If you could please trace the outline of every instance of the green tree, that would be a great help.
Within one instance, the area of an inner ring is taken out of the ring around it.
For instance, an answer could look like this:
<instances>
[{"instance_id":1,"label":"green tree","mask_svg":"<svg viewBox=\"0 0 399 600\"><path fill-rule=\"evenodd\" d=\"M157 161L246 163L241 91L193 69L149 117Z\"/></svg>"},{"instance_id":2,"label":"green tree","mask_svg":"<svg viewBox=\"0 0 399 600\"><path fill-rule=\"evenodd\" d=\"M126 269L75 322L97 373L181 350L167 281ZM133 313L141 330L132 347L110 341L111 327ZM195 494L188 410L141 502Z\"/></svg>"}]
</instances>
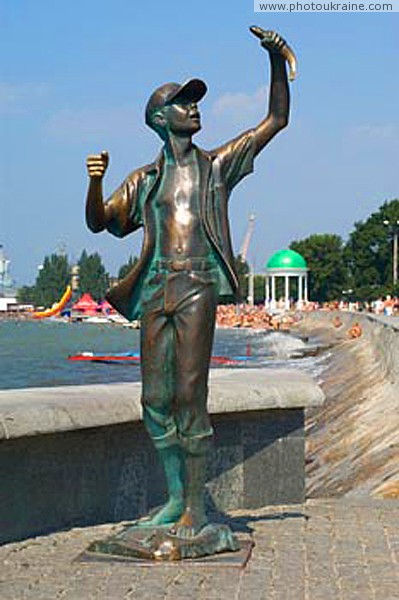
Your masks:
<instances>
[{"instance_id":1,"label":"green tree","mask_svg":"<svg viewBox=\"0 0 399 600\"><path fill-rule=\"evenodd\" d=\"M392 240L389 229L383 222L387 220L394 224L399 218L399 200L395 199L385 203L365 221L356 222L353 231L350 235L345 248L345 259L350 271L351 280L349 285L353 290L353 295L360 300L371 300L389 293L394 293L392 275Z\"/></svg>"},{"instance_id":2,"label":"green tree","mask_svg":"<svg viewBox=\"0 0 399 600\"><path fill-rule=\"evenodd\" d=\"M106 270L98 253L89 254L84 249L78 262L79 272L79 293L90 293L93 298L97 301L103 300L106 292L109 286L109 275Z\"/></svg>"},{"instance_id":3,"label":"green tree","mask_svg":"<svg viewBox=\"0 0 399 600\"><path fill-rule=\"evenodd\" d=\"M246 260L242 258L239 253L234 259L235 269L237 274L239 285L239 291L242 298L246 300L248 293L248 275L250 271L250 267Z\"/></svg>"},{"instance_id":4,"label":"green tree","mask_svg":"<svg viewBox=\"0 0 399 600\"><path fill-rule=\"evenodd\" d=\"M255 304L257 304L264 303L265 297L265 277L266 276L258 274L254 276L254 300Z\"/></svg>"},{"instance_id":5,"label":"green tree","mask_svg":"<svg viewBox=\"0 0 399 600\"><path fill-rule=\"evenodd\" d=\"M23 286L17 290L17 302L21 304L35 304L36 291L36 287L34 285L32 286Z\"/></svg>"},{"instance_id":6,"label":"green tree","mask_svg":"<svg viewBox=\"0 0 399 600\"><path fill-rule=\"evenodd\" d=\"M346 289L348 285L348 270L344 260L344 243L340 236L333 234L314 234L303 240L295 241L290 244L291 249L301 254L307 262L309 270L309 281L310 299L322 302L342 298L342 291Z\"/></svg>"},{"instance_id":7,"label":"green tree","mask_svg":"<svg viewBox=\"0 0 399 600\"><path fill-rule=\"evenodd\" d=\"M118 274L118 279L123 279L131 270L136 264L138 262L138 258L136 256L134 257L130 256L130 257L127 263L123 264L120 268Z\"/></svg>"},{"instance_id":8,"label":"green tree","mask_svg":"<svg viewBox=\"0 0 399 600\"><path fill-rule=\"evenodd\" d=\"M37 276L34 288L34 301L37 306L51 307L56 302L60 299L70 281L70 268L66 255L51 254L50 256L46 256Z\"/></svg>"}]
</instances>

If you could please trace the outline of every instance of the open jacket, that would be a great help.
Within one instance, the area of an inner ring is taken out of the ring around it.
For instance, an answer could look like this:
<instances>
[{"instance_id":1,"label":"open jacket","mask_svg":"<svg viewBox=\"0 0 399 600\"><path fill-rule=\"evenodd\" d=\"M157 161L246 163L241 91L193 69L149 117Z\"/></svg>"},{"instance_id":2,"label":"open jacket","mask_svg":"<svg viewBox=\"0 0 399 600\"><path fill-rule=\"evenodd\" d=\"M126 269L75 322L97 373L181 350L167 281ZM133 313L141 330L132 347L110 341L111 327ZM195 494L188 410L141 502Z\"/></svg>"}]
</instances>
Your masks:
<instances>
[{"instance_id":1,"label":"open jacket","mask_svg":"<svg viewBox=\"0 0 399 600\"><path fill-rule=\"evenodd\" d=\"M249 130L221 147L208 152L195 147L200 172L200 205L201 217L206 234L214 250L220 272L221 285L220 295L237 295L238 283L234 262L228 218L228 199L233 188L246 175L253 171L254 149L254 132ZM163 151L157 161L131 173L107 201L110 217L106 224L107 230L119 237L123 237L141 227L144 227L144 239L140 259L125 278L109 290L106 297L115 309L130 320L140 317L140 305L141 289L144 277L151 265L154 252L155 238L155 218L151 205L151 201L159 185L163 170L164 158Z\"/></svg>"}]
</instances>

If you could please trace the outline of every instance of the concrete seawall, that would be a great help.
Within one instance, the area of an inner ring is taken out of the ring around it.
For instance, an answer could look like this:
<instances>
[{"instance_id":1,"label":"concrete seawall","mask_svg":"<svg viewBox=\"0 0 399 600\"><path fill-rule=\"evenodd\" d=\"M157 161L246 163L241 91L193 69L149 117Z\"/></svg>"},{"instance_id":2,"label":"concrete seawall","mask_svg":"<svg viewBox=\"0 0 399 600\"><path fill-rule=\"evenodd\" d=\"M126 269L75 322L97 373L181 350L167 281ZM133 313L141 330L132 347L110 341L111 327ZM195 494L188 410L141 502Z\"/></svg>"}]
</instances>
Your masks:
<instances>
[{"instance_id":1,"label":"concrete seawall","mask_svg":"<svg viewBox=\"0 0 399 600\"><path fill-rule=\"evenodd\" d=\"M305 316L298 329L329 344L327 366L321 376L321 386L326 396L326 402L322 407L308 410L306 416L307 496L312 497L345 496L360 496L369 495L386 498L399 496L399 333L398 320L357 313L315 312ZM357 321L362 329L361 338L349 339L348 330ZM343 324L335 328L333 321L338 315Z\"/></svg>"},{"instance_id":2,"label":"concrete seawall","mask_svg":"<svg viewBox=\"0 0 399 600\"><path fill-rule=\"evenodd\" d=\"M165 486L162 472L141 420L140 385L132 383L0 391L0 471L2 475L2 500L0 504L0 542L15 540L62 528L133 519L165 501ZM305 497L304 408L321 405L325 397L309 376L298 371L262 369L223 369L211 371L209 409L215 432L215 450L209 465L208 501L210 509L223 511L240 508L257 508L268 504L301 503Z\"/></svg>"}]
</instances>

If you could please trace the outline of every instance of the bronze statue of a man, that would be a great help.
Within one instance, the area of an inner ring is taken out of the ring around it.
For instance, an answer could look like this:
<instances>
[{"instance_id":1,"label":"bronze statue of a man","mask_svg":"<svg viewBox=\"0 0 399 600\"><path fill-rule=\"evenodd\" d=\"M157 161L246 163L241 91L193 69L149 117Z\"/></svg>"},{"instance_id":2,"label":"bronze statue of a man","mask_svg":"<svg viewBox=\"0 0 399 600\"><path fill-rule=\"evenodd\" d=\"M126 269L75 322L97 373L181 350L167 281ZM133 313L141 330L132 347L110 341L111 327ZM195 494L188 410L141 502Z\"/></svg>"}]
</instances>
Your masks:
<instances>
[{"instance_id":1,"label":"bronze statue of a man","mask_svg":"<svg viewBox=\"0 0 399 600\"><path fill-rule=\"evenodd\" d=\"M107 230L120 238L140 228L144 227L144 240L140 259L127 277L108 293L108 301L128 319L141 318L142 401L144 422L163 464L169 497L165 506L137 522L142 526L170 525L172 533L183 538L196 536L207 523L204 501L207 456L212 440L212 429L206 407L209 367L219 295L236 293L238 286L234 265L227 213L230 193L243 177L252 172L254 158L277 133L288 124L289 96L285 62L289 48L277 33L251 28L269 54L271 65L271 80L269 110L260 124L212 151L205 151L193 145L192 136L202 128L198 104L207 91L206 83L196 78L184 84L166 83L151 95L146 108L146 122L165 142L161 154L155 162L133 171L107 201L103 203L102 180L108 165L108 153L88 156L87 163L90 178L86 209L87 225L94 232Z\"/></svg>"}]
</instances>

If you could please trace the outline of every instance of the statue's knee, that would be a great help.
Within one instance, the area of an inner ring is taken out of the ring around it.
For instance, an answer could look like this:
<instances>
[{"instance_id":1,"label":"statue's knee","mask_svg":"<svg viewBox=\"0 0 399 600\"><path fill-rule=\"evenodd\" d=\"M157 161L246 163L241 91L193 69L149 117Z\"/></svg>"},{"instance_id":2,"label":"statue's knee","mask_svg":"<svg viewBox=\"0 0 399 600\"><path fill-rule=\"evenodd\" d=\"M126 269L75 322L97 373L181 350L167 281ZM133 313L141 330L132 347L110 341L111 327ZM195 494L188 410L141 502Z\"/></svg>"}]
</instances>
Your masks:
<instances>
[{"instance_id":1,"label":"statue's knee","mask_svg":"<svg viewBox=\"0 0 399 600\"><path fill-rule=\"evenodd\" d=\"M141 400L142 406L145 408L164 411L168 410L172 402L172 395L166 389L162 389L159 385L157 388L151 389L143 389Z\"/></svg>"},{"instance_id":2,"label":"statue's knee","mask_svg":"<svg viewBox=\"0 0 399 600\"><path fill-rule=\"evenodd\" d=\"M184 381L178 384L176 388L176 392L175 401L177 406L192 405L201 405L206 404L206 400L208 392L207 384L194 379L187 378L187 381Z\"/></svg>"}]
</instances>

